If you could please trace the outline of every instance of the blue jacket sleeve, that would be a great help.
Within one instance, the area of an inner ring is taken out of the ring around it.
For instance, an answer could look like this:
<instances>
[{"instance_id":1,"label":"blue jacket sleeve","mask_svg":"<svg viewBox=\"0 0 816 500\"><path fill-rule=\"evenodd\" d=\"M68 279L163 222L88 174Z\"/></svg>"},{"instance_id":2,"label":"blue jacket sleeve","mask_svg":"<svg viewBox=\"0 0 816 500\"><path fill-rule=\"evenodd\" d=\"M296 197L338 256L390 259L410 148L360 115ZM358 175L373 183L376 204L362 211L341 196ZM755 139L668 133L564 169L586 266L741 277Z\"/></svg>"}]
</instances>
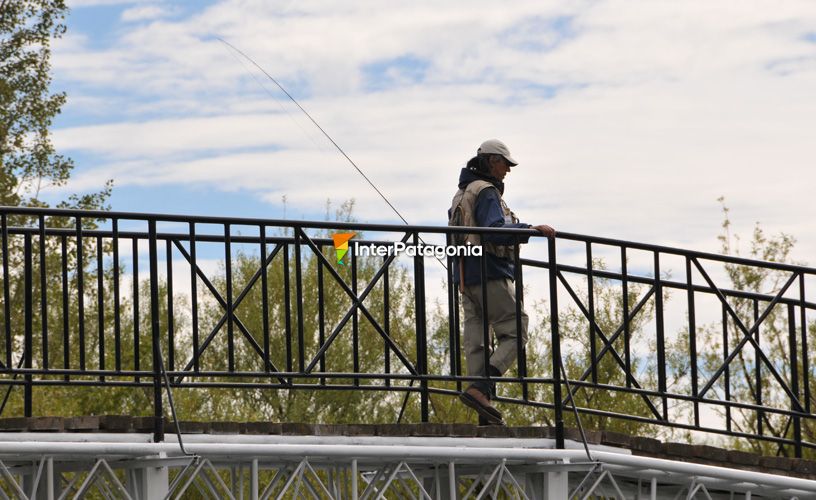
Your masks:
<instances>
[{"instance_id":1,"label":"blue jacket sleeve","mask_svg":"<svg viewBox=\"0 0 816 500\"><path fill-rule=\"evenodd\" d=\"M519 228L526 229L531 227L531 224L519 223L505 223L504 215L501 206L498 191L492 188L487 188L482 190L477 198L475 206L475 216L477 225L483 227ZM491 234L483 235L484 240L500 245L511 245L517 242L526 244L529 239L527 235L519 237L509 235Z\"/></svg>"}]
</instances>

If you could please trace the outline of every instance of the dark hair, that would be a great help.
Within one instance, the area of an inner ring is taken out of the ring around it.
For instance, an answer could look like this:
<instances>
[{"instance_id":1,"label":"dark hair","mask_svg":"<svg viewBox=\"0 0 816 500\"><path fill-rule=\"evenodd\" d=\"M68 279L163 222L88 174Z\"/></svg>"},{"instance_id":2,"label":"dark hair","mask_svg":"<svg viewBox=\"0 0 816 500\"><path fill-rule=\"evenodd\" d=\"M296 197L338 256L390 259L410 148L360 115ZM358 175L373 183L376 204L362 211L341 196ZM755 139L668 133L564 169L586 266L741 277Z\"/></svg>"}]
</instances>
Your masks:
<instances>
[{"instance_id":1,"label":"dark hair","mask_svg":"<svg viewBox=\"0 0 816 500\"><path fill-rule=\"evenodd\" d=\"M488 174L490 170L488 159L490 155L482 154L478 154L472 158L468 161L466 166L469 170L483 174Z\"/></svg>"}]
</instances>

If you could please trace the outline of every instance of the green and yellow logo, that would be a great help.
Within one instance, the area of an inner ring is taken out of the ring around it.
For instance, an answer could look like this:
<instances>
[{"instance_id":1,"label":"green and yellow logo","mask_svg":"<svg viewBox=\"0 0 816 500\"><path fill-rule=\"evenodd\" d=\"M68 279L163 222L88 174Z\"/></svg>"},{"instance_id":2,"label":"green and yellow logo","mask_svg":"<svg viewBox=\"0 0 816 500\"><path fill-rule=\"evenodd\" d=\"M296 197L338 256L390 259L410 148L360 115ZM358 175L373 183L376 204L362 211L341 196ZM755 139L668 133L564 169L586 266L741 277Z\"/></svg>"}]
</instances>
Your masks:
<instances>
[{"instance_id":1,"label":"green and yellow logo","mask_svg":"<svg viewBox=\"0 0 816 500\"><path fill-rule=\"evenodd\" d=\"M356 233L337 233L332 236L336 252L337 262L340 265L345 265L344 258L347 254L349 249L349 240L354 237Z\"/></svg>"}]
</instances>

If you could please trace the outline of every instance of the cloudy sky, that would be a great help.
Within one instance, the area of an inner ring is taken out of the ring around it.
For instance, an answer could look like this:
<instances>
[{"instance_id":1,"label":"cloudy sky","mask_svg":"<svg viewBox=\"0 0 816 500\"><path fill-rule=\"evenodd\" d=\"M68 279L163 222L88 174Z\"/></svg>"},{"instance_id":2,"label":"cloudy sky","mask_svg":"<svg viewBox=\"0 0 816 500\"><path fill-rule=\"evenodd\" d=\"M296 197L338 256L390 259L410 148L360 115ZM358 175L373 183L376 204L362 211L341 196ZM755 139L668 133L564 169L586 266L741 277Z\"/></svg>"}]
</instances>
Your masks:
<instances>
[{"instance_id":1,"label":"cloudy sky","mask_svg":"<svg viewBox=\"0 0 816 500\"><path fill-rule=\"evenodd\" d=\"M283 218L323 219L327 198L337 204L354 197L357 217L364 222L400 222L383 201L308 120L259 71L218 41L219 36L243 50L286 87L412 223L442 225L462 166L484 138L501 137L521 164L507 178L506 199L525 222L550 224L565 231L716 251L722 218L717 197L725 196L736 230L747 236L756 221L771 233L784 231L797 237L796 259L816 263L813 202L816 99L816 4L812 1L496 1L160 0L69 0L68 32L54 50L55 89L68 91L69 101L55 127L57 149L75 159L77 166L68 192L98 191L108 178L116 181L112 204L115 210Z\"/></svg>"}]
</instances>

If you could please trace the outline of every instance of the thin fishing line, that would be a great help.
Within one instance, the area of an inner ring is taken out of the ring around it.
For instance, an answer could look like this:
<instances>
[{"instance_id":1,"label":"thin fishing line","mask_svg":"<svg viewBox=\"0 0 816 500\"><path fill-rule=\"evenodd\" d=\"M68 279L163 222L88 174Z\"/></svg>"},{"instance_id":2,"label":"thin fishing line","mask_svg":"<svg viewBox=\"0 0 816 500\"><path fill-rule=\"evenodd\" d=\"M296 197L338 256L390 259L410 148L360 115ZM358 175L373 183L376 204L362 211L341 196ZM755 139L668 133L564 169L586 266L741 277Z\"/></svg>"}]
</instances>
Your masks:
<instances>
[{"instance_id":1,"label":"thin fishing line","mask_svg":"<svg viewBox=\"0 0 816 500\"><path fill-rule=\"evenodd\" d=\"M317 141L314 136L307 131L304 127L286 107L281 102L278 98L266 85L263 81L256 77L256 76L245 63L235 52L229 52L232 56L245 70L250 76L275 102L278 106L312 143L317 149L324 153L329 153L325 146Z\"/></svg>"},{"instance_id":2,"label":"thin fishing line","mask_svg":"<svg viewBox=\"0 0 816 500\"><path fill-rule=\"evenodd\" d=\"M379 195L394 212L406 225L410 225L408 222L396 208L360 168L337 143L315 120L287 90L261 66L245 53L220 37L215 37L220 41L245 58L263 73L293 102L348 161Z\"/></svg>"}]
</instances>

